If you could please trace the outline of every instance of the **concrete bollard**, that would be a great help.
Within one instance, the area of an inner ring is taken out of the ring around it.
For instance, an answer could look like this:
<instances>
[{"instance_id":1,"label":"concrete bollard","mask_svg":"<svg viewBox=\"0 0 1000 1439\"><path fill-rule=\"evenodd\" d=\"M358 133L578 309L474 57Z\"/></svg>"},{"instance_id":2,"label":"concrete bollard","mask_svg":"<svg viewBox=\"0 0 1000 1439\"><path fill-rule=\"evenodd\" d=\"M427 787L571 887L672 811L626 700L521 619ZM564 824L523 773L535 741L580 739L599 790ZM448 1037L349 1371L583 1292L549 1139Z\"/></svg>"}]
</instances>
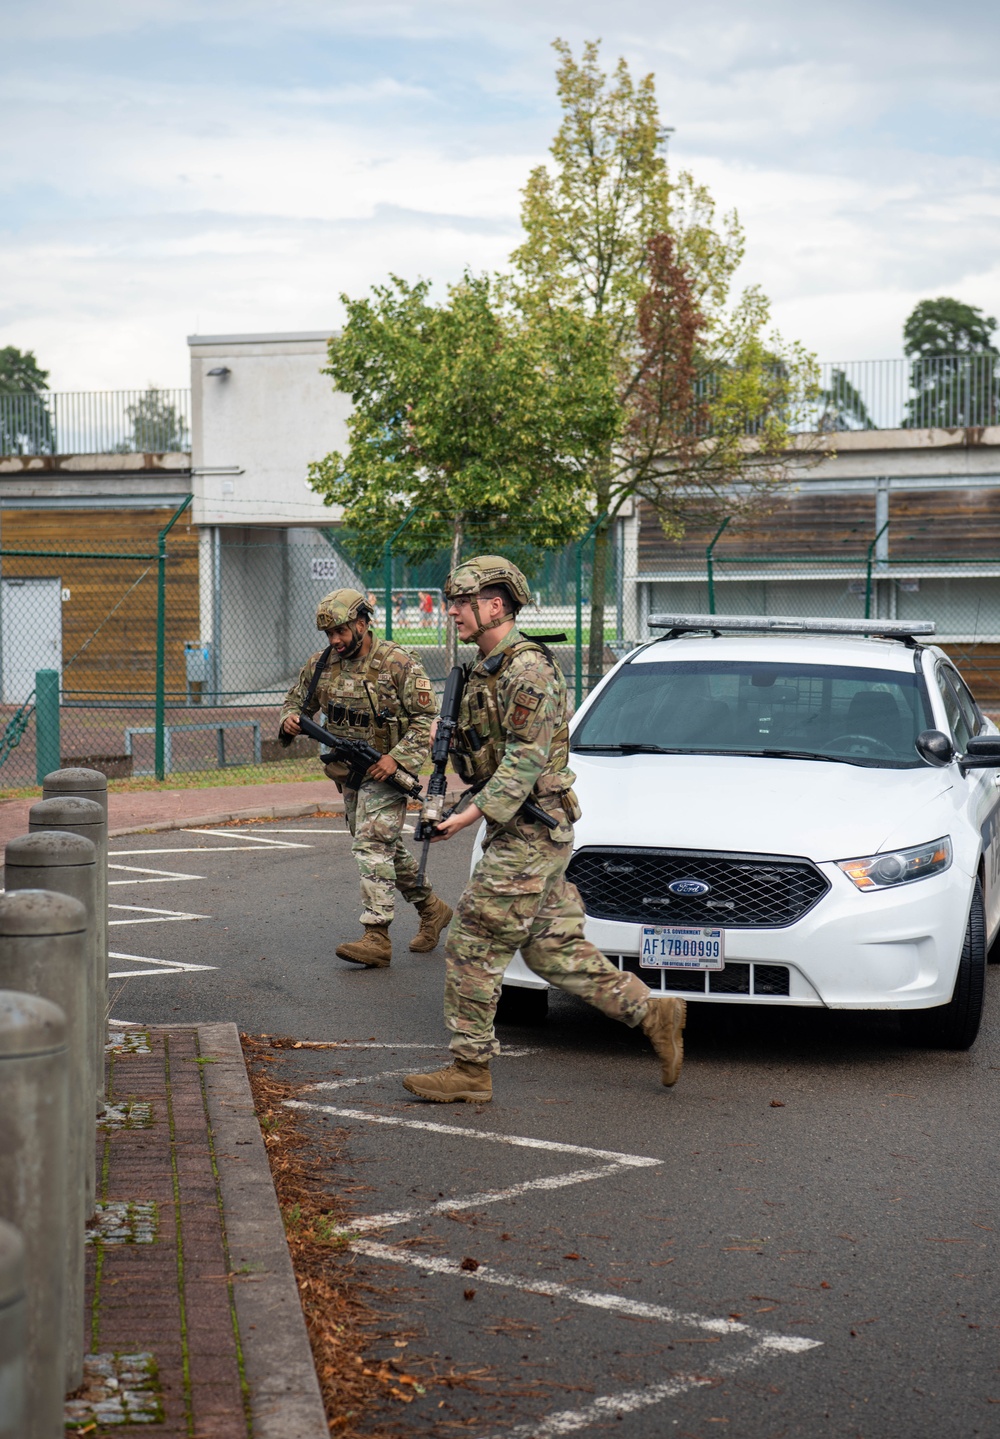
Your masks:
<instances>
[{"instance_id":1,"label":"concrete bollard","mask_svg":"<svg viewBox=\"0 0 1000 1439\"><path fill-rule=\"evenodd\" d=\"M25 1422L17 1432L20 1439L63 1439L66 1341L66 1276L64 1236L67 1227L66 1178L68 1080L65 1015L56 1004L28 994L0 989L0 1217L20 1230L25 1252Z\"/></svg>"},{"instance_id":2,"label":"concrete bollard","mask_svg":"<svg viewBox=\"0 0 1000 1439\"><path fill-rule=\"evenodd\" d=\"M63 1250L66 1275L65 1390L75 1389L81 1382L84 1345L85 1223L84 1149L96 1147L92 1099L86 1085L89 1074L85 997L87 978L87 917L83 904L71 897L42 890L18 890L0 896L0 989L19 991L56 1003L65 1015L68 1085L65 1189L66 1217Z\"/></svg>"},{"instance_id":3,"label":"concrete bollard","mask_svg":"<svg viewBox=\"0 0 1000 1439\"><path fill-rule=\"evenodd\" d=\"M31 889L50 891L70 896L83 904L87 916L85 1010L85 1058L88 1067L82 1094L96 1094L98 1085L97 1068L99 1061L103 1077L103 1043L98 1051L97 1040L103 1038L104 1023L103 1002L98 1006L101 975L98 964L96 925L97 891L97 852L93 842L83 836L60 831L41 831L12 839L7 845L5 853L5 888L7 892ZM86 1219L93 1214L96 1195L96 1151L92 1121L89 1126L90 1142L85 1138L82 1157L84 1170L84 1210Z\"/></svg>"},{"instance_id":4,"label":"concrete bollard","mask_svg":"<svg viewBox=\"0 0 1000 1439\"><path fill-rule=\"evenodd\" d=\"M29 809L29 828L32 833L56 830L82 836L94 843L97 849L97 887L95 936L94 940L97 971L93 1039L96 1084L95 1097L99 1104L103 1101L105 1090L105 1048L107 1037L108 908L107 869L107 829L105 812L95 800L81 796L57 796L36 803Z\"/></svg>"},{"instance_id":5,"label":"concrete bollard","mask_svg":"<svg viewBox=\"0 0 1000 1439\"><path fill-rule=\"evenodd\" d=\"M0 1220L0 1439L22 1439L26 1425L25 1381L26 1339L26 1307L24 1273L24 1243L19 1230Z\"/></svg>"},{"instance_id":6,"label":"concrete bollard","mask_svg":"<svg viewBox=\"0 0 1000 1439\"><path fill-rule=\"evenodd\" d=\"M105 823L103 842L98 858L98 899L101 930L98 937L99 951L103 975L99 992L105 996L104 1012L98 1015L100 1033L98 1038L97 1097L102 1103L105 1095L104 1071L107 1036L107 1007L108 938L107 919L108 893L107 853L108 841L107 833L109 812L107 778L103 772L83 767L71 767L50 772L44 776L42 800L71 797L89 800L101 806Z\"/></svg>"}]
</instances>

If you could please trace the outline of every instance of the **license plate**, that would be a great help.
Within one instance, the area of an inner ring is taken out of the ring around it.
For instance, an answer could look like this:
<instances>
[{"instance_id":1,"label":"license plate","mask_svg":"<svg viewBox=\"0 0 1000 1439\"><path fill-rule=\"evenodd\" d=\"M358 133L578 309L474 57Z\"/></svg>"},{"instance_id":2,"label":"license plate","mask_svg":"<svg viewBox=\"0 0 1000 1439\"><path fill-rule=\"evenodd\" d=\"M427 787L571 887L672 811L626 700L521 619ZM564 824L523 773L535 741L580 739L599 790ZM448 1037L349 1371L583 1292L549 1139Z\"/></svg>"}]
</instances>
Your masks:
<instances>
[{"instance_id":1,"label":"license plate","mask_svg":"<svg viewBox=\"0 0 1000 1439\"><path fill-rule=\"evenodd\" d=\"M643 926L640 955L640 967L660 969L719 970L724 969L724 933L723 929L674 926Z\"/></svg>"}]
</instances>

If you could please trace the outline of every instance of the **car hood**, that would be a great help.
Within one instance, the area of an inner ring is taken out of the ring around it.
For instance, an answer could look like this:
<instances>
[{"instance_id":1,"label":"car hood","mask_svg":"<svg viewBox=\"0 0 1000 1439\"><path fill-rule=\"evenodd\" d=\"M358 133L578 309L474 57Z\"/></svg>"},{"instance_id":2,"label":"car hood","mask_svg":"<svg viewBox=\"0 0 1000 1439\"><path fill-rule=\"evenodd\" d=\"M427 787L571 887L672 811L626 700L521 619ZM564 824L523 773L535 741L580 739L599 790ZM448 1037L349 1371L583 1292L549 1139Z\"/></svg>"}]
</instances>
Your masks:
<instances>
[{"instance_id":1,"label":"car hood","mask_svg":"<svg viewBox=\"0 0 1000 1439\"><path fill-rule=\"evenodd\" d=\"M893 846L923 842L950 828L946 814L921 813L953 787L948 772L929 768L898 770L869 768L840 763L718 755L667 756L651 755L614 756L573 753L570 758L583 815L576 827L576 846L605 844L801 855L823 862L878 852L890 836Z\"/></svg>"}]
</instances>

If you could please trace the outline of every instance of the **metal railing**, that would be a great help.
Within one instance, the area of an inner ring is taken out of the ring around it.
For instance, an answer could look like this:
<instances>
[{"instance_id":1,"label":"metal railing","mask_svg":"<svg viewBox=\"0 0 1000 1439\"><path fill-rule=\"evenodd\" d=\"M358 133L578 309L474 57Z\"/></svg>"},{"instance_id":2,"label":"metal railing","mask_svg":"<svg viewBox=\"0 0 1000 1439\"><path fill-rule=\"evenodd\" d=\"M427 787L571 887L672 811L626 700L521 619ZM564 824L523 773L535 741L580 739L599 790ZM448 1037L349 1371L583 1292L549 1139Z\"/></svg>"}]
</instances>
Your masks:
<instances>
[{"instance_id":1,"label":"metal railing","mask_svg":"<svg viewBox=\"0 0 1000 1439\"><path fill-rule=\"evenodd\" d=\"M963 354L925 359L827 362L820 366L820 397L813 410L809 427L825 430L860 430L912 428L961 428L1000 424L1000 357L989 354Z\"/></svg>"},{"instance_id":2,"label":"metal railing","mask_svg":"<svg viewBox=\"0 0 1000 1439\"><path fill-rule=\"evenodd\" d=\"M822 362L817 399L801 408L795 420L795 429L830 431L914 428L964 428L1000 424L1000 356L989 354L961 354L931 358ZM191 395L188 389L163 389L151 385L144 390L0 394L0 455L99 454L187 451L190 447ZM701 382L705 395L714 389L710 377ZM751 432L760 425L747 425Z\"/></svg>"},{"instance_id":3,"label":"metal railing","mask_svg":"<svg viewBox=\"0 0 1000 1439\"><path fill-rule=\"evenodd\" d=\"M0 455L95 454L184 452L190 449L191 398L189 389L162 389L150 385L145 390L0 393Z\"/></svg>"}]
</instances>

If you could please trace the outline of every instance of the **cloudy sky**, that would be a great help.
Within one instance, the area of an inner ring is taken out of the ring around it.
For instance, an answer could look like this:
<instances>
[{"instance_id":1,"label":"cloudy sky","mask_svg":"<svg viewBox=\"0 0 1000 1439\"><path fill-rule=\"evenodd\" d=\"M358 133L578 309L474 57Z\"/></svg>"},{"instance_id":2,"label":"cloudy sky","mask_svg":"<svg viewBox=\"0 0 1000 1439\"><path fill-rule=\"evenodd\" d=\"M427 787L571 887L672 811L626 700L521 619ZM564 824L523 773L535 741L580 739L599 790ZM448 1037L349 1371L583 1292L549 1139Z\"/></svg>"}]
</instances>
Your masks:
<instances>
[{"instance_id":1,"label":"cloudy sky","mask_svg":"<svg viewBox=\"0 0 1000 1439\"><path fill-rule=\"evenodd\" d=\"M360 294L390 271L448 281L465 268L500 268L518 238L519 191L530 168L543 160L558 121L550 40L601 38L608 63L624 54L636 72L655 72L664 122L675 127L670 158L708 183L722 207L737 207L749 238L742 280L760 282L771 296L778 328L829 360L899 356L901 324L917 299L947 292L1000 315L1000 7L995 0L850 0L811 5L789 0L644 0L421 0L420 4L367 0L107 0L5 0L1 68L5 123L0 131L0 342L34 350L58 390L187 384L187 334L331 328L341 319L340 293Z\"/></svg>"}]
</instances>

